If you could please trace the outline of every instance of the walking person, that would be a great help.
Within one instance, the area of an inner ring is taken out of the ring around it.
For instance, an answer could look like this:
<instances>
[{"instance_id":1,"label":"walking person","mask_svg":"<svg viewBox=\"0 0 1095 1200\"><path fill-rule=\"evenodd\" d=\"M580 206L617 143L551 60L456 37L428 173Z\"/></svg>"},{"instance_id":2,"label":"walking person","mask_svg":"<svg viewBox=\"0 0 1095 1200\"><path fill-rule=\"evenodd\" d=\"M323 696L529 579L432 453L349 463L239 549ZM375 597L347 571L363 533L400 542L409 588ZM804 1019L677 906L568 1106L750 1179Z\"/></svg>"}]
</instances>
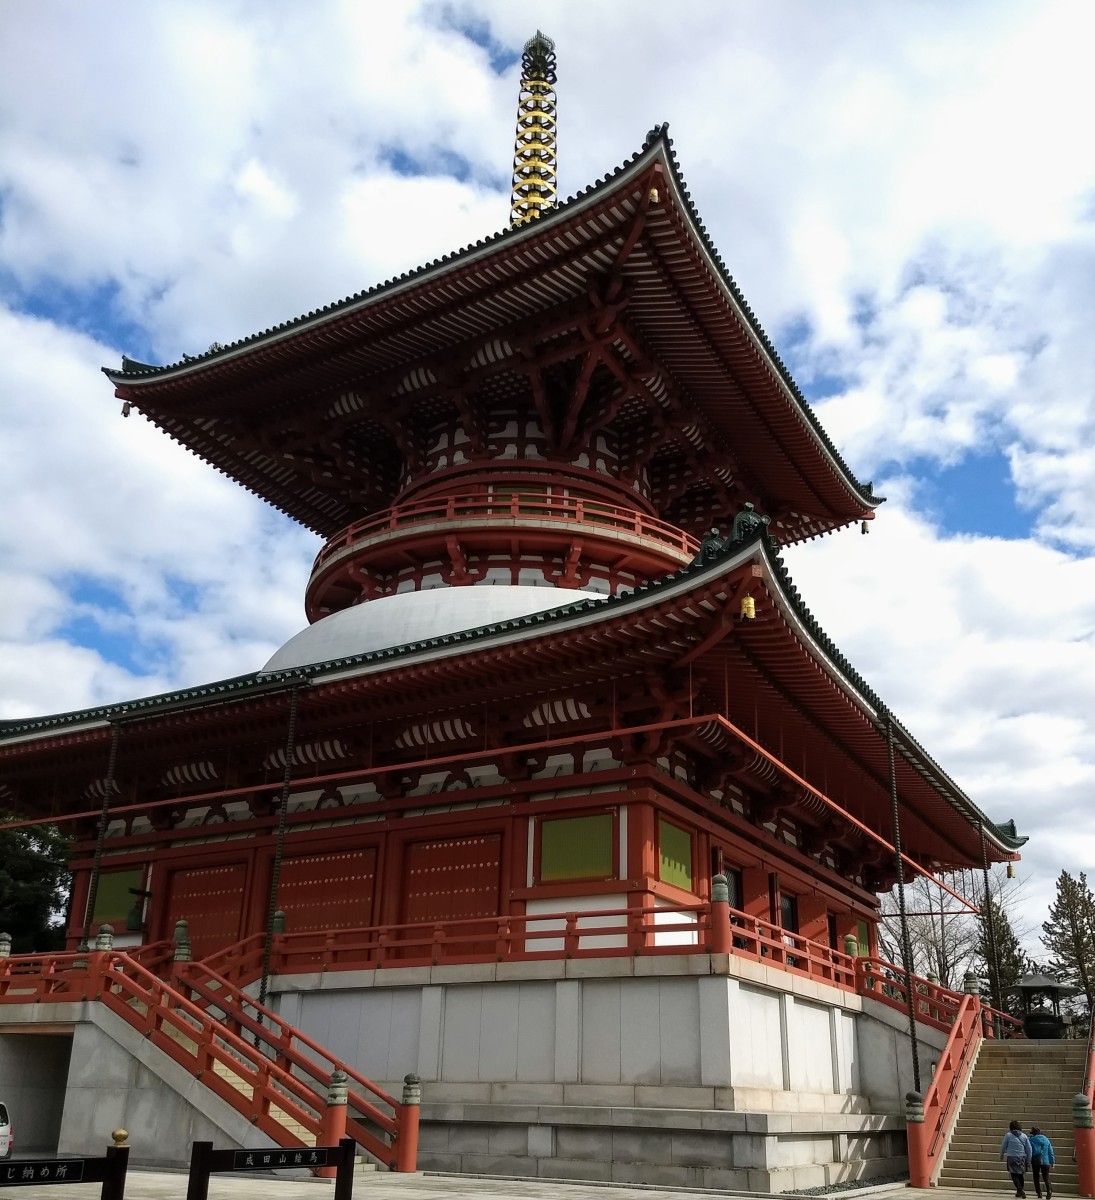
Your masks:
<instances>
[{"instance_id":1,"label":"walking person","mask_svg":"<svg viewBox=\"0 0 1095 1200\"><path fill-rule=\"evenodd\" d=\"M1048 1136L1042 1133L1038 1126L1032 1126L1030 1133L1031 1161L1032 1173L1037 1197L1042 1197L1042 1184L1044 1183L1046 1200L1052 1200L1053 1193L1050 1178L1050 1169L1055 1163L1055 1155L1053 1146Z\"/></svg>"},{"instance_id":2,"label":"walking person","mask_svg":"<svg viewBox=\"0 0 1095 1200\"><path fill-rule=\"evenodd\" d=\"M1012 1120L1009 1125L1009 1130L1004 1136L1000 1149L1000 1160L1006 1160L1008 1171L1016 1190L1014 1195L1021 1200L1025 1200L1026 1195L1024 1185L1025 1172L1031 1161L1031 1144L1018 1121Z\"/></svg>"}]
</instances>

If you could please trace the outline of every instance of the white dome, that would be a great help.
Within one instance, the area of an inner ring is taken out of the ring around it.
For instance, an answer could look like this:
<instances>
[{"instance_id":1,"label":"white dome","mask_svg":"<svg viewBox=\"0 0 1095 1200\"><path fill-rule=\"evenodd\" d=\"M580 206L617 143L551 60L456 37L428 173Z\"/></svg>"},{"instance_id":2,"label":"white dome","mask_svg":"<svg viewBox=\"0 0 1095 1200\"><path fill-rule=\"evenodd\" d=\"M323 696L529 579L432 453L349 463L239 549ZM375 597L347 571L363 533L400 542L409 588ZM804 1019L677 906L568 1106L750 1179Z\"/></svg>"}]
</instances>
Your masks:
<instances>
[{"instance_id":1,"label":"white dome","mask_svg":"<svg viewBox=\"0 0 1095 1200\"><path fill-rule=\"evenodd\" d=\"M589 599L605 600L603 595L589 591L520 585L487 585L483 584L440 588L402 593L369 601L335 612L299 632L283 645L264 666L261 673L281 671L377 651L481 627Z\"/></svg>"}]
</instances>

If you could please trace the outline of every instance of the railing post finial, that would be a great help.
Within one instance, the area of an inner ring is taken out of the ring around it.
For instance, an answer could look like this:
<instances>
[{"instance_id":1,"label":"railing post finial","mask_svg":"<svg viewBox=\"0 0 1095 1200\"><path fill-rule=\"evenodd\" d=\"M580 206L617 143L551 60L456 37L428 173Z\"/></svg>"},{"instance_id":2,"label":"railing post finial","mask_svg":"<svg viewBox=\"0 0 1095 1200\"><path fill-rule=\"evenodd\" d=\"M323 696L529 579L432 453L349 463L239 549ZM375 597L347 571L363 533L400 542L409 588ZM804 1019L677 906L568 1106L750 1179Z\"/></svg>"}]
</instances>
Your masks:
<instances>
[{"instance_id":1,"label":"railing post finial","mask_svg":"<svg viewBox=\"0 0 1095 1200\"><path fill-rule=\"evenodd\" d=\"M95 947L96 951L103 952L109 952L113 950L114 930L112 925L108 924L101 924L96 937Z\"/></svg>"},{"instance_id":2,"label":"railing post finial","mask_svg":"<svg viewBox=\"0 0 1095 1200\"><path fill-rule=\"evenodd\" d=\"M188 923L185 919L176 920L173 939L175 944L174 962L191 962L191 950Z\"/></svg>"},{"instance_id":3,"label":"railing post finial","mask_svg":"<svg viewBox=\"0 0 1095 1200\"><path fill-rule=\"evenodd\" d=\"M12 940L12 935L7 932L0 932L0 958L7 958L11 956Z\"/></svg>"}]
</instances>

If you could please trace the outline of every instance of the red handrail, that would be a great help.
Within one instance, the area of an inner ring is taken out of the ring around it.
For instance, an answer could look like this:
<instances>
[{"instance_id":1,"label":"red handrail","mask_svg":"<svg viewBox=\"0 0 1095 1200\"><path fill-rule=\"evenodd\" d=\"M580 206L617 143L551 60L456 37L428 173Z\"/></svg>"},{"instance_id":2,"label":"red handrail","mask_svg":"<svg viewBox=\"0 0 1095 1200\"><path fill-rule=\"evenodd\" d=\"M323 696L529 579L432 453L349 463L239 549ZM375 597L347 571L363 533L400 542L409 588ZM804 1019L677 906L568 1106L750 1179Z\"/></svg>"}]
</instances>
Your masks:
<instances>
[{"instance_id":1,"label":"red handrail","mask_svg":"<svg viewBox=\"0 0 1095 1200\"><path fill-rule=\"evenodd\" d=\"M910 1186L920 1188L930 1187L941 1163L943 1143L949 1125L956 1115L956 1102L974 1061L976 1050L983 1036L980 999L976 996L961 995L947 1042L938 1060L934 1078L924 1098L924 1122L909 1123L909 1152Z\"/></svg>"},{"instance_id":2,"label":"red handrail","mask_svg":"<svg viewBox=\"0 0 1095 1200\"><path fill-rule=\"evenodd\" d=\"M612 528L667 546L683 556L693 556L699 547L696 539L671 524L633 509L577 496L546 495L542 493L510 493L495 495L479 493L413 501L374 513L348 526L322 548L313 563L313 574L344 549L371 536L438 522L461 523L525 519L559 521Z\"/></svg>"},{"instance_id":3,"label":"red handrail","mask_svg":"<svg viewBox=\"0 0 1095 1200\"><path fill-rule=\"evenodd\" d=\"M352 1099L354 1109L389 1138L385 1140L356 1118L347 1120L347 1128L363 1148L395 1170L399 1161L403 1106L264 1008L262 1021L251 1017L228 985L198 964L183 982L187 990L201 993L205 1008L122 952L99 952L20 957L0 960L0 1003L100 1001L185 1068L282 1147L303 1144L274 1114L279 1111L317 1140L323 1133L327 1091L334 1068L343 1070L361 1088L394 1111L391 1117L356 1090ZM307 1047L322 1065L298 1049L294 1042ZM213 1015L215 1008L231 1017L225 1022ZM217 1064L225 1067L228 1078L216 1071ZM249 1043L241 1035L245 1029L253 1037ZM225 989L218 997L216 985Z\"/></svg>"}]
</instances>

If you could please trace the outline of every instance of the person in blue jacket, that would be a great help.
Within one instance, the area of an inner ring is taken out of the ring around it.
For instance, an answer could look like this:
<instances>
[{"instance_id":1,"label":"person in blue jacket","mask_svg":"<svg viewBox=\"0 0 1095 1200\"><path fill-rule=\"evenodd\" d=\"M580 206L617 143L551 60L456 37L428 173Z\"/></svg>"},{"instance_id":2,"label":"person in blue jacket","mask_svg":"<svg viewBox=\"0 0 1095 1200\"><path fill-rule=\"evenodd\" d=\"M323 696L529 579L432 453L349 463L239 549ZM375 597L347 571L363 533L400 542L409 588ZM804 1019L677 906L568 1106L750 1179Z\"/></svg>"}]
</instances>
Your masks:
<instances>
[{"instance_id":1,"label":"person in blue jacket","mask_svg":"<svg viewBox=\"0 0 1095 1200\"><path fill-rule=\"evenodd\" d=\"M1008 1172L1016 1189L1015 1196L1021 1200L1025 1200L1024 1180L1025 1172L1031 1161L1031 1144L1018 1121L1012 1120L1001 1144L1000 1151L1000 1160L1006 1159Z\"/></svg>"},{"instance_id":2,"label":"person in blue jacket","mask_svg":"<svg viewBox=\"0 0 1095 1200\"><path fill-rule=\"evenodd\" d=\"M1037 1196L1042 1197L1042 1186L1044 1182L1046 1200L1052 1200L1053 1193L1050 1178L1050 1169L1055 1163L1055 1155L1053 1146L1049 1138L1036 1126L1032 1126L1030 1133L1031 1161L1033 1178Z\"/></svg>"}]
</instances>

